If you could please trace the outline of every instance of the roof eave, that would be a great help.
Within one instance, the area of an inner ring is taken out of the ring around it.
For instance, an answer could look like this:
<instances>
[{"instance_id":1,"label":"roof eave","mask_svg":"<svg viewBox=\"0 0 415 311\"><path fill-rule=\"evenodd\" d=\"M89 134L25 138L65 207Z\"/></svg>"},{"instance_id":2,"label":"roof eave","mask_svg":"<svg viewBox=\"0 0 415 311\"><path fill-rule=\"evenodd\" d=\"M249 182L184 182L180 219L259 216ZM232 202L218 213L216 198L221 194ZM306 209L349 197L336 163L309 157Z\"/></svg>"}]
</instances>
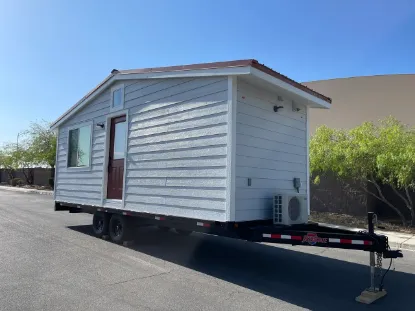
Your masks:
<instances>
[{"instance_id":1,"label":"roof eave","mask_svg":"<svg viewBox=\"0 0 415 311\"><path fill-rule=\"evenodd\" d=\"M265 81L277 87L282 88L286 90L291 93L295 94L303 98L313 104L312 106L320 108L326 108L326 109L331 107L331 99L308 88L303 89L299 86L300 84L288 78L284 79L275 76L256 68L254 65L251 69L251 74L256 77Z\"/></svg>"}]
</instances>

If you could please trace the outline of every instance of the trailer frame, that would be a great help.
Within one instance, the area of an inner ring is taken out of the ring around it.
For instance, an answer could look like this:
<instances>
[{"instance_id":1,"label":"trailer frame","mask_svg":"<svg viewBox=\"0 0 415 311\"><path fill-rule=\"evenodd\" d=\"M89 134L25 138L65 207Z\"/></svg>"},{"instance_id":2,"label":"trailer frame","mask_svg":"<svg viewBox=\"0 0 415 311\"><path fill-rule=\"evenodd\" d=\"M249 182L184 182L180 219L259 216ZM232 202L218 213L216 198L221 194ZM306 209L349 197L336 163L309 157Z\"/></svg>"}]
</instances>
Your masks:
<instances>
[{"instance_id":1,"label":"trailer frame","mask_svg":"<svg viewBox=\"0 0 415 311\"><path fill-rule=\"evenodd\" d=\"M107 208L96 206L55 201L55 211L68 211L71 213L85 213L94 214L98 212L112 214L117 214L129 217L133 217L140 220L140 225L151 225L195 232L245 240L253 242L261 242L281 244L298 245L332 248L361 250L376 253L381 253L384 258L395 258L402 257L401 251L391 251L389 247L387 236L374 233L373 226L369 226L369 230L357 230L334 225L314 223L301 224L288 226L284 225L274 225L271 220L246 221L242 222L222 222L157 214L124 210L112 208Z\"/></svg>"}]
</instances>

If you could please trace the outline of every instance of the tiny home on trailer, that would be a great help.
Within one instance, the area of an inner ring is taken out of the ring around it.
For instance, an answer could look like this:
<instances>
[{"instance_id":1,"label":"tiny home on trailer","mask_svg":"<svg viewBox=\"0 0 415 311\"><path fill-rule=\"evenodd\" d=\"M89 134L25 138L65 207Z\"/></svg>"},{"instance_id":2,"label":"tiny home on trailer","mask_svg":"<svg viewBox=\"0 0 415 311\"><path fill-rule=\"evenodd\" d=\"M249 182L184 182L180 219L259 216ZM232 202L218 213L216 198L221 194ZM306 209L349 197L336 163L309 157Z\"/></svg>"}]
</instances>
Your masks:
<instances>
[{"instance_id":1,"label":"tiny home on trailer","mask_svg":"<svg viewBox=\"0 0 415 311\"><path fill-rule=\"evenodd\" d=\"M332 104L330 99L253 60L225 62L131 70L113 70L110 75L58 119L51 127L58 132L54 198L56 211L65 210L74 213L83 212L93 214L92 228L96 237L109 236L114 243L131 240L134 226L155 225L164 230L174 228L177 233L187 235L194 231L256 242L262 242L362 250L370 252L371 274L371 287L357 298L363 302L372 302L387 293L382 289L385 272L377 289L375 282L375 268L381 268L381 259L402 257L401 251L390 251L387 236L374 234L373 215L368 215L368 231L357 230L308 222L309 209L308 126L309 108L326 109ZM379 258L375 267L375 252Z\"/></svg>"},{"instance_id":2,"label":"tiny home on trailer","mask_svg":"<svg viewBox=\"0 0 415 311\"><path fill-rule=\"evenodd\" d=\"M235 61L131 70L113 70L110 75L59 118L52 126L58 133L55 185L55 202L70 203L148 213L223 222L236 222L272 219L285 224L307 222L309 203L308 150L308 112L310 108L325 109L330 107L330 99L253 60ZM275 199L279 209L273 209ZM292 206L288 211L289 200Z\"/></svg>"}]
</instances>

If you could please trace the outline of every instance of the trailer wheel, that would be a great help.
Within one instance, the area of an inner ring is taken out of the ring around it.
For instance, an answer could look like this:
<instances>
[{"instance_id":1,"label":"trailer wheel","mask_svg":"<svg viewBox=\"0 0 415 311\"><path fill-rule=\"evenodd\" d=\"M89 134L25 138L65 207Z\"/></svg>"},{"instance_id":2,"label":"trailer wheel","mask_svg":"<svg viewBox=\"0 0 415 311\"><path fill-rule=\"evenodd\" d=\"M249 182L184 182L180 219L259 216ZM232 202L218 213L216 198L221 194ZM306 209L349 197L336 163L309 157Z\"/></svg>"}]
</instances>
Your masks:
<instances>
[{"instance_id":1,"label":"trailer wheel","mask_svg":"<svg viewBox=\"0 0 415 311\"><path fill-rule=\"evenodd\" d=\"M105 236L103 235L108 235L110 215L105 213L100 212L96 212L93 216L93 221L92 225L95 236L100 237Z\"/></svg>"},{"instance_id":2,"label":"trailer wheel","mask_svg":"<svg viewBox=\"0 0 415 311\"><path fill-rule=\"evenodd\" d=\"M189 230L177 229L175 229L176 233L178 233L180 235L187 236L191 234L193 232Z\"/></svg>"},{"instance_id":3,"label":"trailer wheel","mask_svg":"<svg viewBox=\"0 0 415 311\"><path fill-rule=\"evenodd\" d=\"M121 215L115 214L113 214L110 220L109 225L109 235L111 239L114 243L121 243L130 239L131 239L132 235L132 228L131 221L126 217Z\"/></svg>"}]
</instances>

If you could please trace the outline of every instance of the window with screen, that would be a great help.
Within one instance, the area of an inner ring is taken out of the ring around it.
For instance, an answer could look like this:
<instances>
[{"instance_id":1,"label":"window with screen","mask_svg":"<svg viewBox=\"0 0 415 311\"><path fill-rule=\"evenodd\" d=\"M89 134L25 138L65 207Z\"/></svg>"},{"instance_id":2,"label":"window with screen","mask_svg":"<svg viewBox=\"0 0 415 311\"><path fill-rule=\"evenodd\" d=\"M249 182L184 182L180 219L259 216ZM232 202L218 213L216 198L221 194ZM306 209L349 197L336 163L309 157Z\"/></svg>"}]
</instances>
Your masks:
<instances>
[{"instance_id":1,"label":"window with screen","mask_svg":"<svg viewBox=\"0 0 415 311\"><path fill-rule=\"evenodd\" d=\"M91 143L91 126L87 125L69 130L69 136L68 159L68 167L90 167Z\"/></svg>"},{"instance_id":2,"label":"window with screen","mask_svg":"<svg viewBox=\"0 0 415 311\"><path fill-rule=\"evenodd\" d=\"M111 103L110 110L112 111L116 111L124 108L124 86L123 84L115 86L111 90Z\"/></svg>"}]
</instances>

